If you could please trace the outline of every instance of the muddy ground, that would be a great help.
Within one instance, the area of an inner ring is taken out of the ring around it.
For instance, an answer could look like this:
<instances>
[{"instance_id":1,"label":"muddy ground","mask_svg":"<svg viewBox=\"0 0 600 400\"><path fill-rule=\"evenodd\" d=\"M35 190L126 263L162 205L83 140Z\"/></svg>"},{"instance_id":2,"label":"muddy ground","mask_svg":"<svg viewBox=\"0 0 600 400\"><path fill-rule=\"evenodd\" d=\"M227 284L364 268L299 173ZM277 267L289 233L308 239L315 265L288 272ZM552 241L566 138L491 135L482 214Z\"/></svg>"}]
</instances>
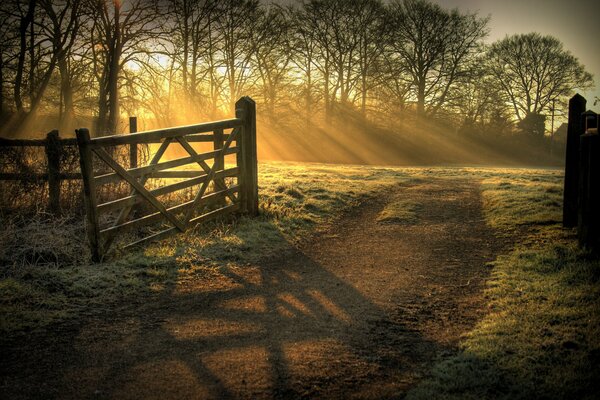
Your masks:
<instances>
[{"instance_id":1,"label":"muddy ground","mask_svg":"<svg viewBox=\"0 0 600 400\"><path fill-rule=\"evenodd\" d=\"M428 180L398 187L384 196L368 200L302 246L256 265L220 268L212 274L199 276L159 296L135 301L50 331L34 334L3 351L1 398L132 399L293 398L400 398L425 375L434 363L456 352L459 340L486 312L482 290L491 268L485 265L508 247L507 239L500 239L484 222L478 182L462 180ZM380 224L375 219L386 203L398 199L410 199L422 204L415 223Z\"/></svg>"}]
</instances>

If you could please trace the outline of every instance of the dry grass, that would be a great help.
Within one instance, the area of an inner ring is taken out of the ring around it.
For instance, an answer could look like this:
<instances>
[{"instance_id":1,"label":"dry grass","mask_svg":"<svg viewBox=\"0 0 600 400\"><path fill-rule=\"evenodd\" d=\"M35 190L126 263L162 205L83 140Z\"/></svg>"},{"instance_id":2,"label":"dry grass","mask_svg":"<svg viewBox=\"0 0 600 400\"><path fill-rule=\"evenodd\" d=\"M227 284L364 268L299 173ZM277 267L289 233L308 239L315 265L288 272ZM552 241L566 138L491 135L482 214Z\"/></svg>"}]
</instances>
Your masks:
<instances>
[{"instance_id":1,"label":"dry grass","mask_svg":"<svg viewBox=\"0 0 600 400\"><path fill-rule=\"evenodd\" d=\"M388 203L376 218L379 223L408 223L412 224L417 222L418 218L417 214L422 206L420 203L410 200L399 200Z\"/></svg>"}]
</instances>

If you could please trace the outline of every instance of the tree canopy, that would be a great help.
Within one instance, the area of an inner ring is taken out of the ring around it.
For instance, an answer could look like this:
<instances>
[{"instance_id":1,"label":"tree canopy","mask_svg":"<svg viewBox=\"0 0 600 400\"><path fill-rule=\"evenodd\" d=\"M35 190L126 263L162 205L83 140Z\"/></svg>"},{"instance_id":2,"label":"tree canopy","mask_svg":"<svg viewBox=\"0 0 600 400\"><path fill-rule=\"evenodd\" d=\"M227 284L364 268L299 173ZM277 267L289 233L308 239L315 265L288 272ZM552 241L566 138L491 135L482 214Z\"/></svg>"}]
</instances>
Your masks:
<instances>
[{"instance_id":1,"label":"tree canopy","mask_svg":"<svg viewBox=\"0 0 600 400\"><path fill-rule=\"evenodd\" d=\"M346 120L349 113L363 119L392 124L398 120L410 121L424 116L444 120L447 125L476 127L505 126L504 120L521 121L531 114L544 114L555 101L559 108L575 89L589 89L593 78L557 38L535 33L511 36L485 47L489 18L444 8L427 0L394 0L387 4L380 0L302 0L285 7L265 4L255 0L121 0L5 0L0 3L0 29L4 38L0 44L0 119L2 132L17 132L39 116L55 116L61 131L72 131L78 119L94 119L96 135L119 131L125 115L135 113L162 126L231 114L237 97L248 94L257 100L263 115L273 121L300 116L308 123L317 120Z\"/></svg>"},{"instance_id":2,"label":"tree canopy","mask_svg":"<svg viewBox=\"0 0 600 400\"><path fill-rule=\"evenodd\" d=\"M548 110L554 100L565 101L567 97L572 95L575 89L585 90L590 88L593 83L592 77L575 57L568 51L564 49L563 45L558 39L551 36L543 36L537 33L512 35L492 44L488 52L489 70L505 96L505 100L510 104L517 119L521 122L531 114L540 114Z\"/></svg>"}]
</instances>

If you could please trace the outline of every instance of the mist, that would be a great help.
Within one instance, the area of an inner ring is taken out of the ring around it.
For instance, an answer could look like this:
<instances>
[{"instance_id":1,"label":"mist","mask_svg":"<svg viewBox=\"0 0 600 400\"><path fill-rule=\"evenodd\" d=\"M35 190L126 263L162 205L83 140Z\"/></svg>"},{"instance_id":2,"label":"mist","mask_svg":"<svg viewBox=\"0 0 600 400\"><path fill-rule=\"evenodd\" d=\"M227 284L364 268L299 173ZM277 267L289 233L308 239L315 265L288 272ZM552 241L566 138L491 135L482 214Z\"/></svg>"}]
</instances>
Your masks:
<instances>
[{"instance_id":1,"label":"mist","mask_svg":"<svg viewBox=\"0 0 600 400\"><path fill-rule=\"evenodd\" d=\"M491 19L473 12L446 8L429 1L411 0L384 2L376 0L345 1L337 0L294 2L271 5L256 1L124 0L118 3L101 0L39 0L25 6L13 0L1 4L3 46L0 53L0 134L5 137L43 137L49 130L59 129L62 137L72 137L77 127L88 127L94 136L128 133L128 116L138 117L138 130L156 129L233 117L236 99L250 95L258 105L258 159L381 165L481 164L493 165L557 165L564 156L564 140L559 129L565 119L566 100L577 91L593 87L593 77L557 38L534 33L513 35L486 45ZM510 68L519 59L527 68ZM167 156L177 156L175 148Z\"/></svg>"}]
</instances>

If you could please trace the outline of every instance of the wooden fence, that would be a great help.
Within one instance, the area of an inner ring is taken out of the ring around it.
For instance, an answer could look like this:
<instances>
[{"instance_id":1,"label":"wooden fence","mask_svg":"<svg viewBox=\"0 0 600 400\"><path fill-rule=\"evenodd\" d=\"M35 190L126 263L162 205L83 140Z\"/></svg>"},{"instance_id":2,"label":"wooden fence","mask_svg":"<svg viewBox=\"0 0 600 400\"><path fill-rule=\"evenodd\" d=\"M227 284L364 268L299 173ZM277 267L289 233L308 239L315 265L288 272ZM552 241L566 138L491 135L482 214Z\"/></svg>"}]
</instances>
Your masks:
<instances>
[{"instance_id":1,"label":"wooden fence","mask_svg":"<svg viewBox=\"0 0 600 400\"><path fill-rule=\"evenodd\" d=\"M97 261L102 259L118 235L134 228L141 228L161 222L167 225L157 232L152 232L124 246L134 246L152 240L158 240L178 232L183 232L201 222L237 211L257 215L258 209L256 138L256 113L254 101L247 96L236 102L236 118L194 125L120 135L91 138L87 129L77 129L77 142L79 147L86 208L86 227L93 259ZM119 164L106 149L107 147L129 145L132 155L137 145L157 143L158 149L147 165L138 166L134 163L127 168ZM99 186L123 182L130 186L130 192L124 197L100 203L97 194ZM178 204L168 204L160 197L196 187L192 201L181 200ZM166 161L161 161L170 144L177 144L186 151L187 156ZM198 153L191 144L195 142L209 142L213 144L213 151ZM98 174L94 171L94 157L99 158L111 171ZM148 189L145 183L152 178L161 178L169 184ZM151 213L141 216L133 212L137 205L151 205ZM225 156L235 154L235 167L225 167ZM176 169L190 165L198 165L200 170ZM184 179L170 184L163 178ZM106 214L117 212L116 218L107 218ZM206 160L213 160L211 166ZM208 190L212 182L212 192Z\"/></svg>"},{"instance_id":2,"label":"wooden fence","mask_svg":"<svg viewBox=\"0 0 600 400\"><path fill-rule=\"evenodd\" d=\"M58 130L53 130L47 134L46 139L35 139L31 140L19 139L10 139L0 138L0 148L27 148L44 147L45 151L46 164L44 168L45 172L0 172L0 180L9 181L32 181L36 182L45 181L48 185L48 202L47 206L48 210L54 214L59 214L61 210L60 202L61 188L61 182L64 180L76 180L81 179L81 173L75 172L68 172L62 171L61 161L63 153L66 149L77 145L77 140L73 138L60 139Z\"/></svg>"},{"instance_id":3,"label":"wooden fence","mask_svg":"<svg viewBox=\"0 0 600 400\"><path fill-rule=\"evenodd\" d=\"M586 99L578 94L569 101L569 107L565 171L563 213L563 227L577 227L579 242L581 246L596 252L600 252L600 136L598 132L598 115L591 111L586 111Z\"/></svg>"}]
</instances>

